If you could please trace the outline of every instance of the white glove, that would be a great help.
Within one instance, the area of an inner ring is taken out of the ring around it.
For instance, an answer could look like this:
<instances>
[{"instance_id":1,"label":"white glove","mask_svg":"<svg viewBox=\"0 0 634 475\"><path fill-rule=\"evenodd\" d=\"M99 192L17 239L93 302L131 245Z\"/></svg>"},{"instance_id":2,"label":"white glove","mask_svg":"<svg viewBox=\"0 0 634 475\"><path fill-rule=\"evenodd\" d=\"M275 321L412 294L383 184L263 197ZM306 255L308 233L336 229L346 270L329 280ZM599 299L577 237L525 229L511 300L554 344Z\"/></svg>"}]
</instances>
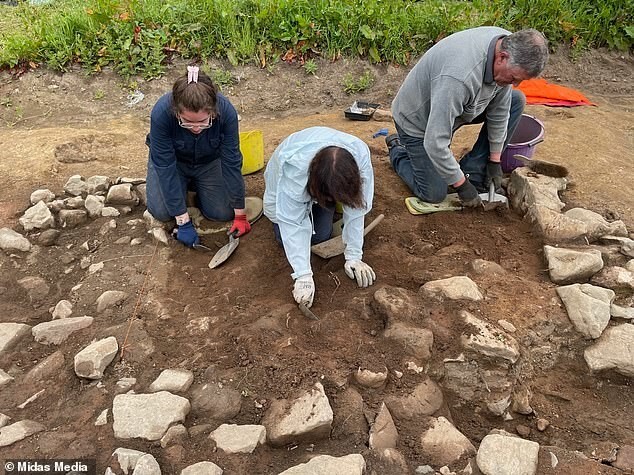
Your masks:
<instances>
[{"instance_id":1,"label":"white glove","mask_svg":"<svg viewBox=\"0 0 634 475\"><path fill-rule=\"evenodd\" d=\"M376 275L372 268L361 260L350 260L345 262L344 269L349 278L356 279L358 286L364 288L373 284L376 279Z\"/></svg>"},{"instance_id":2,"label":"white glove","mask_svg":"<svg viewBox=\"0 0 634 475\"><path fill-rule=\"evenodd\" d=\"M305 275L296 279L295 282L293 292L293 296L295 300L298 304L302 303L306 305L306 307L311 307L313 302L315 291L315 286L312 275Z\"/></svg>"}]
</instances>

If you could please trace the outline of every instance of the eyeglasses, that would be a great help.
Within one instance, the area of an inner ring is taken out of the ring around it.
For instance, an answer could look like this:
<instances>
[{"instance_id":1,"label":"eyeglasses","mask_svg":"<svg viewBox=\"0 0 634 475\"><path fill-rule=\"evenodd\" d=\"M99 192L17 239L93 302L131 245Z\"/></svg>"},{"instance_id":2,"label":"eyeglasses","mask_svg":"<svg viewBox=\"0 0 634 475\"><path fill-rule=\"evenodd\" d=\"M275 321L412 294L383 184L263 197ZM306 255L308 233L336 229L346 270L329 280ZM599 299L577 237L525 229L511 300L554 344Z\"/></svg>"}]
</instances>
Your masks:
<instances>
[{"instance_id":1,"label":"eyeglasses","mask_svg":"<svg viewBox=\"0 0 634 475\"><path fill-rule=\"evenodd\" d=\"M187 129L192 129L196 128L201 129L207 129L212 127L213 122L213 118L211 115L205 120L198 122L187 122L183 121L179 114L178 119L178 123L180 127Z\"/></svg>"}]
</instances>

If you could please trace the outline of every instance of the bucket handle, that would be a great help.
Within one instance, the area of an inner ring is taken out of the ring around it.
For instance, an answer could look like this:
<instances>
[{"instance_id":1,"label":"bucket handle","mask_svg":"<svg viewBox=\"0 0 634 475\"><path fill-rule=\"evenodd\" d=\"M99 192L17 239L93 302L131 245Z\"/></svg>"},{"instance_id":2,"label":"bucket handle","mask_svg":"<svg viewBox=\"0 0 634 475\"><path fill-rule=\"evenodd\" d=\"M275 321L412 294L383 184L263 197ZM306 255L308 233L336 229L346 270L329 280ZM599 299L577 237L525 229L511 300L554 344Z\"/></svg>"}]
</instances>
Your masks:
<instances>
[{"instance_id":1,"label":"bucket handle","mask_svg":"<svg viewBox=\"0 0 634 475\"><path fill-rule=\"evenodd\" d=\"M530 142L529 144L530 146L534 146L544 141L544 139L542 136L541 138L535 139L535 140Z\"/></svg>"}]
</instances>

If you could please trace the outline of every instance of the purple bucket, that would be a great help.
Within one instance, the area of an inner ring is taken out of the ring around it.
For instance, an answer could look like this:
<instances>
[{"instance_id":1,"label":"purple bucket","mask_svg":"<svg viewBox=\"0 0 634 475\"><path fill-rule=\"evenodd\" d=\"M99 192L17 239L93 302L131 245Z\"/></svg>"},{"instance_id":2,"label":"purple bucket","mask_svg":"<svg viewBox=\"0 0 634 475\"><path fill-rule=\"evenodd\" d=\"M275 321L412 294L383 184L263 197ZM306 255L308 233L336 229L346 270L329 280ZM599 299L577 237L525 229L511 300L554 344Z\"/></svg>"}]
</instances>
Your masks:
<instances>
[{"instance_id":1,"label":"purple bucket","mask_svg":"<svg viewBox=\"0 0 634 475\"><path fill-rule=\"evenodd\" d=\"M513 169L523 166L523 163L513 158L513 155L518 154L522 155L528 158L532 158L534 151L536 145L544 140L544 127L542 122L534 117L523 114L519 123L510 141L501 157L501 162L502 168L505 173L510 173Z\"/></svg>"}]
</instances>

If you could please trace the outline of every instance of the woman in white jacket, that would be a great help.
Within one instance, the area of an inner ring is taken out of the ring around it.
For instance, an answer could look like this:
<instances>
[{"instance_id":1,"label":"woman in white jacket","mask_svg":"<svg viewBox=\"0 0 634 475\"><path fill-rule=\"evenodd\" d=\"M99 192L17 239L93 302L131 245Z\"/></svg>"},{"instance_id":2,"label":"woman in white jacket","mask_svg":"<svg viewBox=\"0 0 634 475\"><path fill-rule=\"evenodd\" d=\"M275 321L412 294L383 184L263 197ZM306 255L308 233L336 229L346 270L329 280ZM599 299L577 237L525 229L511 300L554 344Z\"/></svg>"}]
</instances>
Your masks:
<instances>
[{"instance_id":1,"label":"woman in white jacket","mask_svg":"<svg viewBox=\"0 0 634 475\"><path fill-rule=\"evenodd\" d=\"M282 243L288 260L293 270L291 277L295 280L293 294L295 301L311 307L316 289L310 263L311 245L328 240L331 236L336 202L343 204L343 240L345 244L345 272L351 279L355 279L360 287L372 285L376 277L372 268L362 261L364 217L372 208L374 181L369 148L363 141L356 137L327 127L312 127L292 134L279 145L268 162L265 172L264 213L274 224L276 239Z\"/></svg>"}]
</instances>

